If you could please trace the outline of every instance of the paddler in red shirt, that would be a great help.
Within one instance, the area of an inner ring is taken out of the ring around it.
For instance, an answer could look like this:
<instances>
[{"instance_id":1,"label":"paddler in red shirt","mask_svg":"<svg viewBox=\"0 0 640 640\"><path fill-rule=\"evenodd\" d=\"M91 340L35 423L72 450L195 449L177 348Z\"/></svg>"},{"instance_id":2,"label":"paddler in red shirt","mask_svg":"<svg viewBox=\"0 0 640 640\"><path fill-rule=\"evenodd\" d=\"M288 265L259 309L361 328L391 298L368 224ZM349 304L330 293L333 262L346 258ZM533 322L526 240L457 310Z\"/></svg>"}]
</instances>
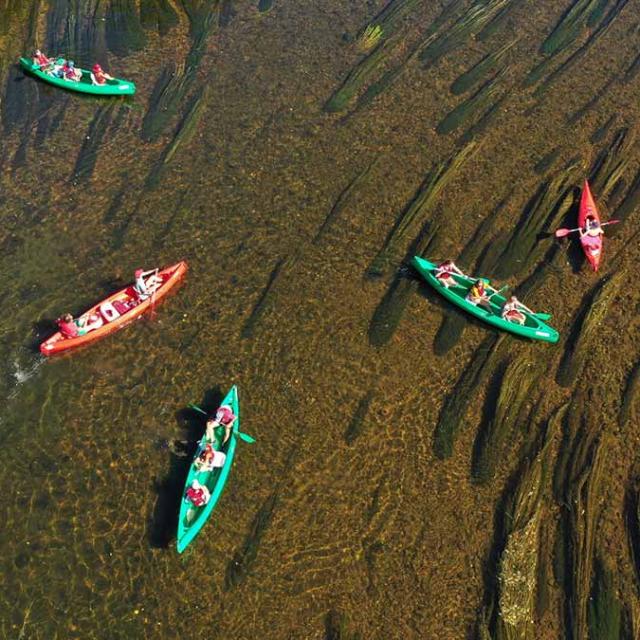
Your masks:
<instances>
[{"instance_id":1,"label":"paddler in red shirt","mask_svg":"<svg viewBox=\"0 0 640 640\"><path fill-rule=\"evenodd\" d=\"M92 69L91 77L93 85L104 85L107 80L114 80L114 78L105 72L102 68L100 64L96 63Z\"/></svg>"},{"instance_id":2,"label":"paddler in red shirt","mask_svg":"<svg viewBox=\"0 0 640 640\"><path fill-rule=\"evenodd\" d=\"M78 328L73 319L73 316L68 313L62 316L57 320L57 324L60 332L65 338L74 338L79 336Z\"/></svg>"},{"instance_id":3,"label":"paddler in red shirt","mask_svg":"<svg viewBox=\"0 0 640 640\"><path fill-rule=\"evenodd\" d=\"M33 57L33 63L39 66L41 71L43 71L53 63L53 60L49 58L45 55L37 48Z\"/></svg>"}]
</instances>

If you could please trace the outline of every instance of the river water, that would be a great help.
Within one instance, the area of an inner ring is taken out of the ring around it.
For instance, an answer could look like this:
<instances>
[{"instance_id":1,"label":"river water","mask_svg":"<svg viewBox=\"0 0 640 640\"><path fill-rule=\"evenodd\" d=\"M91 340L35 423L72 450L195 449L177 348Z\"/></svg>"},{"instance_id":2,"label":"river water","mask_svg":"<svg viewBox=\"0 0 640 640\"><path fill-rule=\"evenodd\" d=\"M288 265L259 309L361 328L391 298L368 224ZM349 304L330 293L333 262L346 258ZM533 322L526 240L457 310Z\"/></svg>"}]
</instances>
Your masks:
<instances>
[{"instance_id":1,"label":"river water","mask_svg":"<svg viewBox=\"0 0 640 640\"><path fill-rule=\"evenodd\" d=\"M121 0L0 0L0 287L5 310L0 321L0 515L0 636L19 639L214 638L324 639L611 638L639 637L638 552L639 329L637 288L624 285L638 273L637 203L640 199L640 155L635 136L640 80L638 1L522 0L348 2ZM177 513L189 459L174 441L196 441L205 425L186 405L194 401L212 409L232 384L239 386L243 430L257 438L254 446L240 442L226 491L204 530L182 556L174 550ZM412 254L455 258L460 266L512 286L529 306L554 314L550 322L562 335L558 345L526 342L468 320L422 284L406 265ZM185 259L190 265L185 282L154 313L92 347L46 361L36 349L63 311L77 314L131 280L135 268L163 266ZM109 73L137 83L132 98L102 99L60 91L21 73L16 60L38 46L87 67L98 60ZM580 186L589 177L603 220L620 219L607 233L602 269L590 272L575 241L554 242L555 227L574 227Z\"/></svg>"}]
</instances>

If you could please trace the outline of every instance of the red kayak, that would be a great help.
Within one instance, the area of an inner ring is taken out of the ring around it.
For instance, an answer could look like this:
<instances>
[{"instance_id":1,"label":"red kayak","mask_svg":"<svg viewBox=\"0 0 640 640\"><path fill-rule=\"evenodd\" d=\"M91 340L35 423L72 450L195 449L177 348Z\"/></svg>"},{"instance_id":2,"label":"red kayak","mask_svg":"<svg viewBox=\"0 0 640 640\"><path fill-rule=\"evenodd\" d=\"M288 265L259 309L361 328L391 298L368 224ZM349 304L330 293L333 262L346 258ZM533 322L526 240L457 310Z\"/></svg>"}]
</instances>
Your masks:
<instances>
[{"instance_id":1,"label":"red kayak","mask_svg":"<svg viewBox=\"0 0 640 640\"><path fill-rule=\"evenodd\" d=\"M587 224L587 217L590 216L600 225L600 218L589 187L588 181L585 180L581 196L578 217L578 224L581 230L586 228ZM603 238L602 234L595 236L581 233L580 240L583 250L594 271L597 271L602 254L602 250Z\"/></svg>"},{"instance_id":2,"label":"red kayak","mask_svg":"<svg viewBox=\"0 0 640 640\"><path fill-rule=\"evenodd\" d=\"M41 353L48 356L54 354L94 342L108 335L125 326L143 314L153 305L154 307L183 278L187 270L187 264L184 260L158 272L159 284L150 297L141 300L131 284L95 305L74 321L82 326L88 320L91 327L82 335L70 338L62 336L61 332L57 332L39 346Z\"/></svg>"}]
</instances>

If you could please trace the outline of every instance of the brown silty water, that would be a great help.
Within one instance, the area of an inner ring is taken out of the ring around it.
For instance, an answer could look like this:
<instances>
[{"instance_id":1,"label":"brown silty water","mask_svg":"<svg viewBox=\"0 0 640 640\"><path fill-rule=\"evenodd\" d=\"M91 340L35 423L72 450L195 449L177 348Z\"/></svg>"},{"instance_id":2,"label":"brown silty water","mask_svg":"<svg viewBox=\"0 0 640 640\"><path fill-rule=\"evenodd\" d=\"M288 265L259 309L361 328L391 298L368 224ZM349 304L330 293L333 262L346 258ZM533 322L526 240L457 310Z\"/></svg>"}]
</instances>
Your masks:
<instances>
[{"instance_id":1,"label":"brown silty water","mask_svg":"<svg viewBox=\"0 0 640 640\"><path fill-rule=\"evenodd\" d=\"M638 638L638 361L637 278L640 165L635 124L640 83L638 1L524 3L516 0L366 3L186 3L166 1L31 2L0 4L1 154L2 391L1 564L0 636L10 638L168 638L204 635L232 638ZM175 552L177 512L189 458L173 455L163 442L198 438L204 425L186 406L194 401L212 408L233 383L239 386L243 430L257 438L255 446L240 443L227 487L207 526L182 556ZM511 286L530 307L552 313L560 344L528 343L469 320L420 282L406 265L415 252L436 259L453 256L461 267ZM45 362L36 349L63 311L78 313L131 279L134 268L169 264L181 258L191 266L184 284L150 316L92 347ZM136 82L137 96L113 101L66 94L22 74L14 63L37 46ZM589 271L575 241L556 243L552 231L575 226L579 188L588 177L604 220L622 220L608 230L600 273Z\"/></svg>"}]
</instances>

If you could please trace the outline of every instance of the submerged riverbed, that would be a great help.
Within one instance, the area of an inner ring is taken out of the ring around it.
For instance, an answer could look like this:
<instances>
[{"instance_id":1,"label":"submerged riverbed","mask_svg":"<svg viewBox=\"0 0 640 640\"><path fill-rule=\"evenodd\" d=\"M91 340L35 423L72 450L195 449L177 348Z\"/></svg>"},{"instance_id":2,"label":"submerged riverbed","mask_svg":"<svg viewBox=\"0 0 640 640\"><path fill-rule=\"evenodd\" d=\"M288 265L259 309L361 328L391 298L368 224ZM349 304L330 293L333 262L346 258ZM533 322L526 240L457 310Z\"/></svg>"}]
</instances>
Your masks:
<instances>
[{"instance_id":1,"label":"submerged riverbed","mask_svg":"<svg viewBox=\"0 0 640 640\"><path fill-rule=\"evenodd\" d=\"M635 638L640 632L640 473L636 452L640 435L639 248L640 157L636 123L640 93L640 4L635 0L524 2L520 0L350 2L98 0L0 0L0 279L4 311L0 326L0 513L5 525L0 529L0 636L10 638L170 638L179 637L364 639ZM205 528L183 556L174 551L178 506L189 460L167 441L197 439L205 427L188 403L214 408L232 384L239 386L243 430L258 439L254 446L240 442L225 493ZM460 267L510 286L528 306L547 312L561 335L558 345L527 342L472 321L420 282L406 264L415 252L433 259L454 258ZM134 269L168 265L182 259L190 263L186 280L154 313L92 347L45 361L36 348L63 312L78 313L132 280ZM136 82L136 96L111 100L68 94L22 74L16 60L37 47ZM608 229L600 272L590 271L575 240L557 242L553 230L575 226L581 184L588 177L603 219L621 220Z\"/></svg>"}]
</instances>

